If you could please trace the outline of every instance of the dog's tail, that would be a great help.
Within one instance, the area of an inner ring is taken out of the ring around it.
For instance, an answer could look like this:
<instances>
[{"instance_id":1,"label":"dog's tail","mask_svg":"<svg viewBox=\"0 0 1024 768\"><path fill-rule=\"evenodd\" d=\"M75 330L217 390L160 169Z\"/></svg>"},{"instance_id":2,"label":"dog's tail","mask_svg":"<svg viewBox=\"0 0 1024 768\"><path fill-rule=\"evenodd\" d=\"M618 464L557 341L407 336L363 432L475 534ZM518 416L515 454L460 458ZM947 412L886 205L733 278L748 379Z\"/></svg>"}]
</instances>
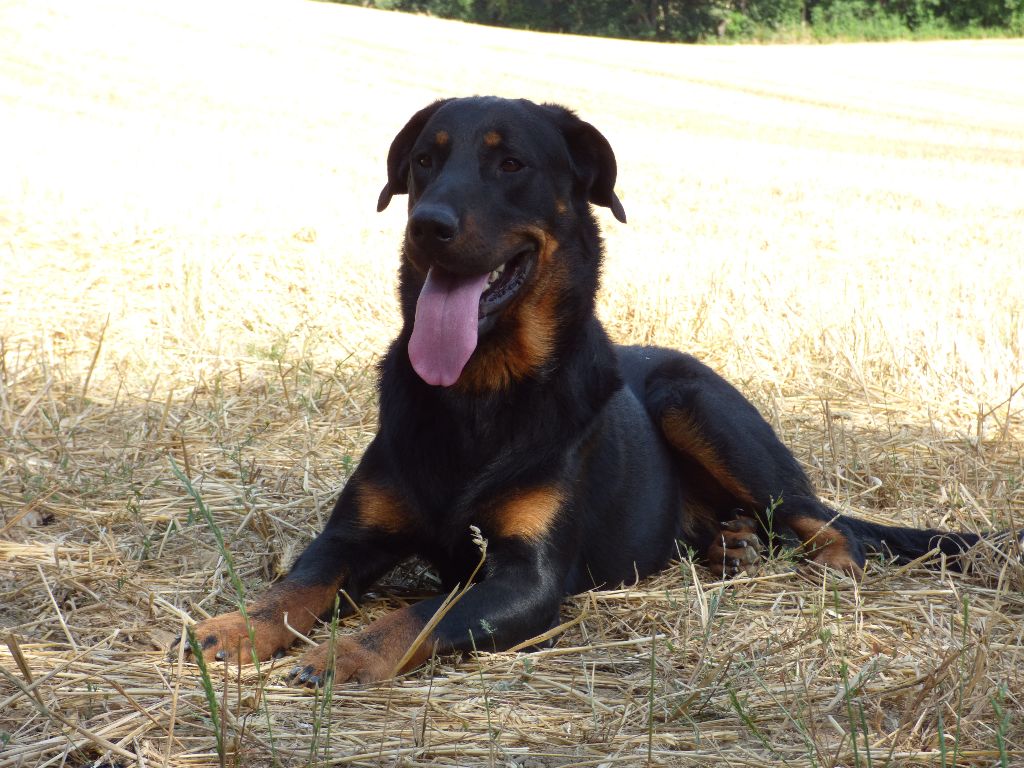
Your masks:
<instances>
[{"instance_id":1,"label":"dog's tail","mask_svg":"<svg viewBox=\"0 0 1024 768\"><path fill-rule=\"evenodd\" d=\"M934 529L919 529L879 524L844 515L839 515L840 524L853 534L866 548L892 558L899 563L908 563L921 558L929 565L937 565L944 561L947 568L959 571L965 570L969 563L968 552L983 540L999 546L1011 539L1015 539L1012 555L1020 559L1024 546L1024 530L1013 534L1006 532L981 535L969 532L957 532Z\"/></svg>"}]
</instances>

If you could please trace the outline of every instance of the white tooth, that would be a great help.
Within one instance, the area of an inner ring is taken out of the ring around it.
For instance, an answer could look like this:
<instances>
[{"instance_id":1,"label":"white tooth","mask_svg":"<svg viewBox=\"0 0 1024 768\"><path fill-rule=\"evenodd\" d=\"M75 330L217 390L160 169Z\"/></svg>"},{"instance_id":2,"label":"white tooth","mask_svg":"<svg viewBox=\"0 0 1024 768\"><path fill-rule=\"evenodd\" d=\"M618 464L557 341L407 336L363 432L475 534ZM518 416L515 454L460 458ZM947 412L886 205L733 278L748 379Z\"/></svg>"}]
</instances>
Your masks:
<instances>
[{"instance_id":1,"label":"white tooth","mask_svg":"<svg viewBox=\"0 0 1024 768\"><path fill-rule=\"evenodd\" d=\"M504 264L490 273L487 281L488 285L492 285L494 283L499 279L505 268Z\"/></svg>"}]
</instances>

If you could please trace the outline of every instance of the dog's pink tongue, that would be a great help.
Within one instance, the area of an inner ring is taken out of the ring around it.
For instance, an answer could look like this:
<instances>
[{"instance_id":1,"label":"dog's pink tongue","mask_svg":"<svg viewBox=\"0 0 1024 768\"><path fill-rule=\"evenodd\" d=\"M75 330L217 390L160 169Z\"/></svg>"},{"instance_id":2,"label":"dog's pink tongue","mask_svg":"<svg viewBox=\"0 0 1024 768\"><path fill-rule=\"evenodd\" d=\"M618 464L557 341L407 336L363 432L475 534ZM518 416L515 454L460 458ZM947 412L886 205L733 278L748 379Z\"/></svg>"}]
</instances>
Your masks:
<instances>
[{"instance_id":1,"label":"dog's pink tongue","mask_svg":"<svg viewBox=\"0 0 1024 768\"><path fill-rule=\"evenodd\" d=\"M417 302L414 325L408 348L410 360L415 371L426 383L437 386L452 386L457 380L477 345L479 301L487 283L488 274L471 277L459 276L431 267Z\"/></svg>"}]
</instances>

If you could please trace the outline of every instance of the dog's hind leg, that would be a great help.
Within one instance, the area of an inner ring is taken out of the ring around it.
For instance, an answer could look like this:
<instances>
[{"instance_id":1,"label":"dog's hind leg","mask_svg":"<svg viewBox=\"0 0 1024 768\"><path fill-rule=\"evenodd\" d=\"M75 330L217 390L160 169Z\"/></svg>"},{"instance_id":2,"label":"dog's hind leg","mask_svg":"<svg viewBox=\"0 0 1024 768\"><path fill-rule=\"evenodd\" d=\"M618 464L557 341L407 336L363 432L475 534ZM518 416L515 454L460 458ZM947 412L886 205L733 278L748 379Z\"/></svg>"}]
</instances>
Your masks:
<instances>
[{"instance_id":1,"label":"dog's hind leg","mask_svg":"<svg viewBox=\"0 0 1024 768\"><path fill-rule=\"evenodd\" d=\"M796 536L811 561L859 576L865 563L864 549L848 522L819 501L803 469L756 409L742 394L707 366L692 357L681 353L666 356L646 376L645 404L651 417L675 451L685 500L684 529L691 543L706 557L715 573L730 575L752 560L750 551L786 533Z\"/></svg>"}]
</instances>

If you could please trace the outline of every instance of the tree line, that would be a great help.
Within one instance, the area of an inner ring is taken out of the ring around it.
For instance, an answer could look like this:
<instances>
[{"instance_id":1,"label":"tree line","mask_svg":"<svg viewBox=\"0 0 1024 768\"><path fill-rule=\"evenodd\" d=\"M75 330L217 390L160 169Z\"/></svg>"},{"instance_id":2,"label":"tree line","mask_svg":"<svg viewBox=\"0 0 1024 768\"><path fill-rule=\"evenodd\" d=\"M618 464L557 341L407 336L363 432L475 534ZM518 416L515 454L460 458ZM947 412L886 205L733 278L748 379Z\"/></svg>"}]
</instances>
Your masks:
<instances>
[{"instance_id":1,"label":"tree line","mask_svg":"<svg viewBox=\"0 0 1024 768\"><path fill-rule=\"evenodd\" d=\"M1024 0L340 0L352 4L433 15L439 17L498 26L542 31L672 42L696 42L720 40L890 39L912 37L946 37L1024 34Z\"/></svg>"}]
</instances>

